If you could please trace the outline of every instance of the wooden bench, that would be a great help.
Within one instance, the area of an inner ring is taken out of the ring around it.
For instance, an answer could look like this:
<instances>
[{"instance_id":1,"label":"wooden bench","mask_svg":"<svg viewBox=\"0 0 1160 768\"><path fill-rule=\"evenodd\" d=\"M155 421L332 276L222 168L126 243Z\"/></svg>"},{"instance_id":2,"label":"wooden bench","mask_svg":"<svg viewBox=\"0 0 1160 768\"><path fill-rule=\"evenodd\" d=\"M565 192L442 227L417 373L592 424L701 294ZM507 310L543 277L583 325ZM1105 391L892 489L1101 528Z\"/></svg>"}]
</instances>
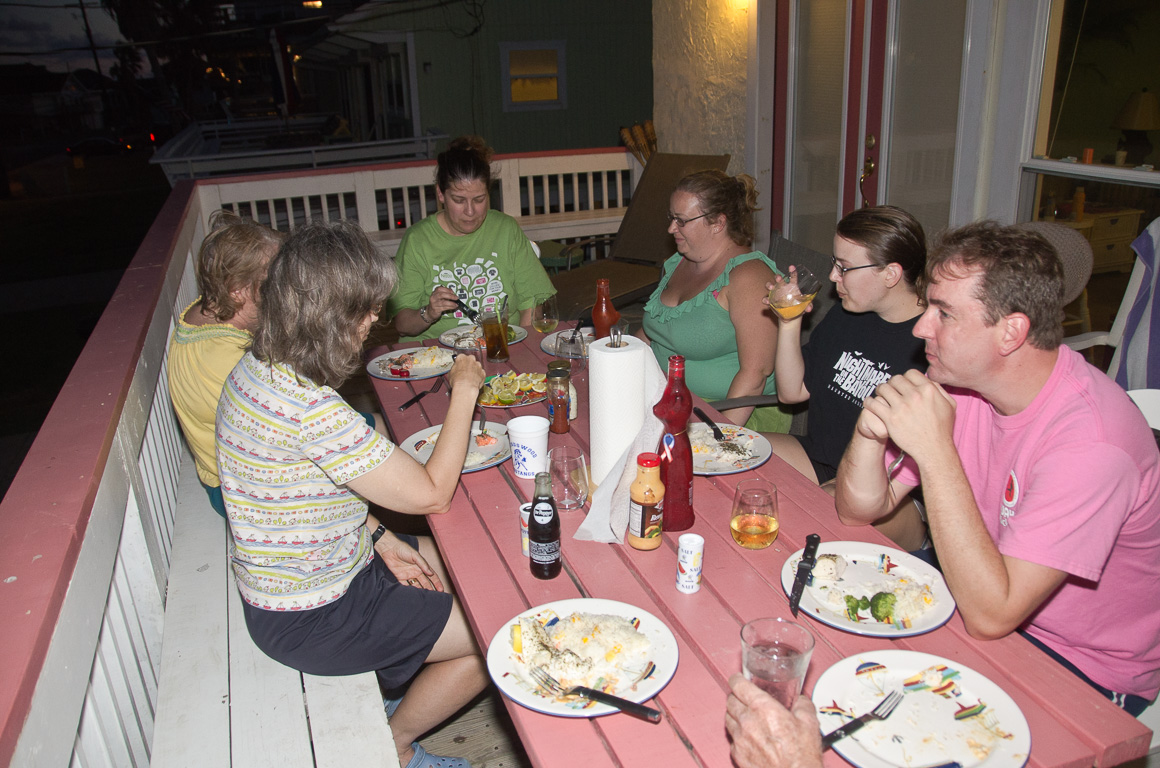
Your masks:
<instances>
[{"instance_id":1,"label":"wooden bench","mask_svg":"<svg viewBox=\"0 0 1160 768\"><path fill-rule=\"evenodd\" d=\"M399 763L374 672L345 677L320 677L301 673L272 660L253 645L245 625L241 600L228 565L226 524L210 507L188 455L182 465L166 604L157 708L151 762L152 767L278 766L282 768L336 768L350 766L388 766L398 768Z\"/></svg>"}]
</instances>

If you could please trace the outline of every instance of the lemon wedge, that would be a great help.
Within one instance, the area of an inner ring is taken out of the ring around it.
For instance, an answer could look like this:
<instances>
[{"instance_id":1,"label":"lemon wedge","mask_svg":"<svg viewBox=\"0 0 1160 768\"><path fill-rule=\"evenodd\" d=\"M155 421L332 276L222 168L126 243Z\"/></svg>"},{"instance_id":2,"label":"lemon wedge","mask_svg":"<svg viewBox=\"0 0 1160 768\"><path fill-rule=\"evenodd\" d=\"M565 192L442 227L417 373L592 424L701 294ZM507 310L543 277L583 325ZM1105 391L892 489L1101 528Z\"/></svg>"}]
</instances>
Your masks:
<instances>
[{"instance_id":1,"label":"lemon wedge","mask_svg":"<svg viewBox=\"0 0 1160 768\"><path fill-rule=\"evenodd\" d=\"M545 393L547 386L545 381L540 381L532 383L531 387L531 391L540 394Z\"/></svg>"},{"instance_id":2,"label":"lemon wedge","mask_svg":"<svg viewBox=\"0 0 1160 768\"><path fill-rule=\"evenodd\" d=\"M519 623L511 625L511 641L514 653L522 653L522 627Z\"/></svg>"}]
</instances>

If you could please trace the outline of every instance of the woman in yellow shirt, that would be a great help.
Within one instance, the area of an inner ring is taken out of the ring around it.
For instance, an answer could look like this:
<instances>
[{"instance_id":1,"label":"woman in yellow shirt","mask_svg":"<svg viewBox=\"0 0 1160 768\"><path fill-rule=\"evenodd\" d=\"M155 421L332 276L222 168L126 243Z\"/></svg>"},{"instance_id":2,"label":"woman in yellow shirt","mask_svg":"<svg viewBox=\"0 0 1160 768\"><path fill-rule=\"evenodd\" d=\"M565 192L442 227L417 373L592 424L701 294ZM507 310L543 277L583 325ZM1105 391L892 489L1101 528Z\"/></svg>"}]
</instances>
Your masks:
<instances>
[{"instance_id":1,"label":"woman in yellow shirt","mask_svg":"<svg viewBox=\"0 0 1160 768\"><path fill-rule=\"evenodd\" d=\"M269 262L278 250L285 235L249 219L243 219L227 211L218 211L210 219L211 231L203 240L196 263L197 282L200 295L179 317L171 339L168 358L169 392L185 437L194 455L198 475L216 511L225 517L215 452L215 416L224 381L252 341L251 332L256 322L258 290L266 275Z\"/></svg>"}]
</instances>

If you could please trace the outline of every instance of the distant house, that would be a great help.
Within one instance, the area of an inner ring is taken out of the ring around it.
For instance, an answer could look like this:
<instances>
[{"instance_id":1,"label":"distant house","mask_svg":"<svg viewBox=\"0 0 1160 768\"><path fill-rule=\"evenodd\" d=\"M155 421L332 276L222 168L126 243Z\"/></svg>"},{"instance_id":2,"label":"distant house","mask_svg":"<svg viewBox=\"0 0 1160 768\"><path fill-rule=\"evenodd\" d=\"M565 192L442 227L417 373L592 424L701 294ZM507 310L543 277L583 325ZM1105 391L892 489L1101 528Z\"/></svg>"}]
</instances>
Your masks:
<instances>
[{"instance_id":1,"label":"distant house","mask_svg":"<svg viewBox=\"0 0 1160 768\"><path fill-rule=\"evenodd\" d=\"M60 90L60 100L63 111L79 123L79 127L86 130L103 130L106 126L106 109L111 107L107 100L119 97L112 80L90 69L79 69L68 74Z\"/></svg>"}]
</instances>

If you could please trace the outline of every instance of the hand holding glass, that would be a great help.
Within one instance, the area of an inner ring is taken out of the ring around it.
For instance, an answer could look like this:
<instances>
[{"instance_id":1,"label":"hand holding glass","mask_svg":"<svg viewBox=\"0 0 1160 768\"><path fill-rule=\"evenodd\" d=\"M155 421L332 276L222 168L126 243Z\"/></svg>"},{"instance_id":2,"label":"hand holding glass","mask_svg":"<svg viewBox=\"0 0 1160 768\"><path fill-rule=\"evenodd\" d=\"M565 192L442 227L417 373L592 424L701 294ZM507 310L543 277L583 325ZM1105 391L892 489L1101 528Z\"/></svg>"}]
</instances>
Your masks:
<instances>
[{"instance_id":1,"label":"hand holding glass","mask_svg":"<svg viewBox=\"0 0 1160 768\"><path fill-rule=\"evenodd\" d=\"M788 277L775 278L774 286L769 295L769 305L784 320L790 320L802 315L822 287L821 282L809 269L800 265L790 265Z\"/></svg>"},{"instance_id":2,"label":"hand holding glass","mask_svg":"<svg viewBox=\"0 0 1160 768\"><path fill-rule=\"evenodd\" d=\"M737 483L730 521L731 532L735 542L743 548L752 549L765 549L777 538L779 527L776 490L772 483L761 479L754 478L741 481Z\"/></svg>"},{"instance_id":3,"label":"hand holding glass","mask_svg":"<svg viewBox=\"0 0 1160 768\"><path fill-rule=\"evenodd\" d=\"M814 638L805 628L795 622L779 618L761 618L748 623L742 629L742 670L745 678L779 701L786 709L791 709L801 690L814 646Z\"/></svg>"},{"instance_id":4,"label":"hand holding glass","mask_svg":"<svg viewBox=\"0 0 1160 768\"><path fill-rule=\"evenodd\" d=\"M556 296L552 295L538 301L532 310L531 321L534 328L541 333L549 333L557 327L559 320L559 314Z\"/></svg>"}]
</instances>

